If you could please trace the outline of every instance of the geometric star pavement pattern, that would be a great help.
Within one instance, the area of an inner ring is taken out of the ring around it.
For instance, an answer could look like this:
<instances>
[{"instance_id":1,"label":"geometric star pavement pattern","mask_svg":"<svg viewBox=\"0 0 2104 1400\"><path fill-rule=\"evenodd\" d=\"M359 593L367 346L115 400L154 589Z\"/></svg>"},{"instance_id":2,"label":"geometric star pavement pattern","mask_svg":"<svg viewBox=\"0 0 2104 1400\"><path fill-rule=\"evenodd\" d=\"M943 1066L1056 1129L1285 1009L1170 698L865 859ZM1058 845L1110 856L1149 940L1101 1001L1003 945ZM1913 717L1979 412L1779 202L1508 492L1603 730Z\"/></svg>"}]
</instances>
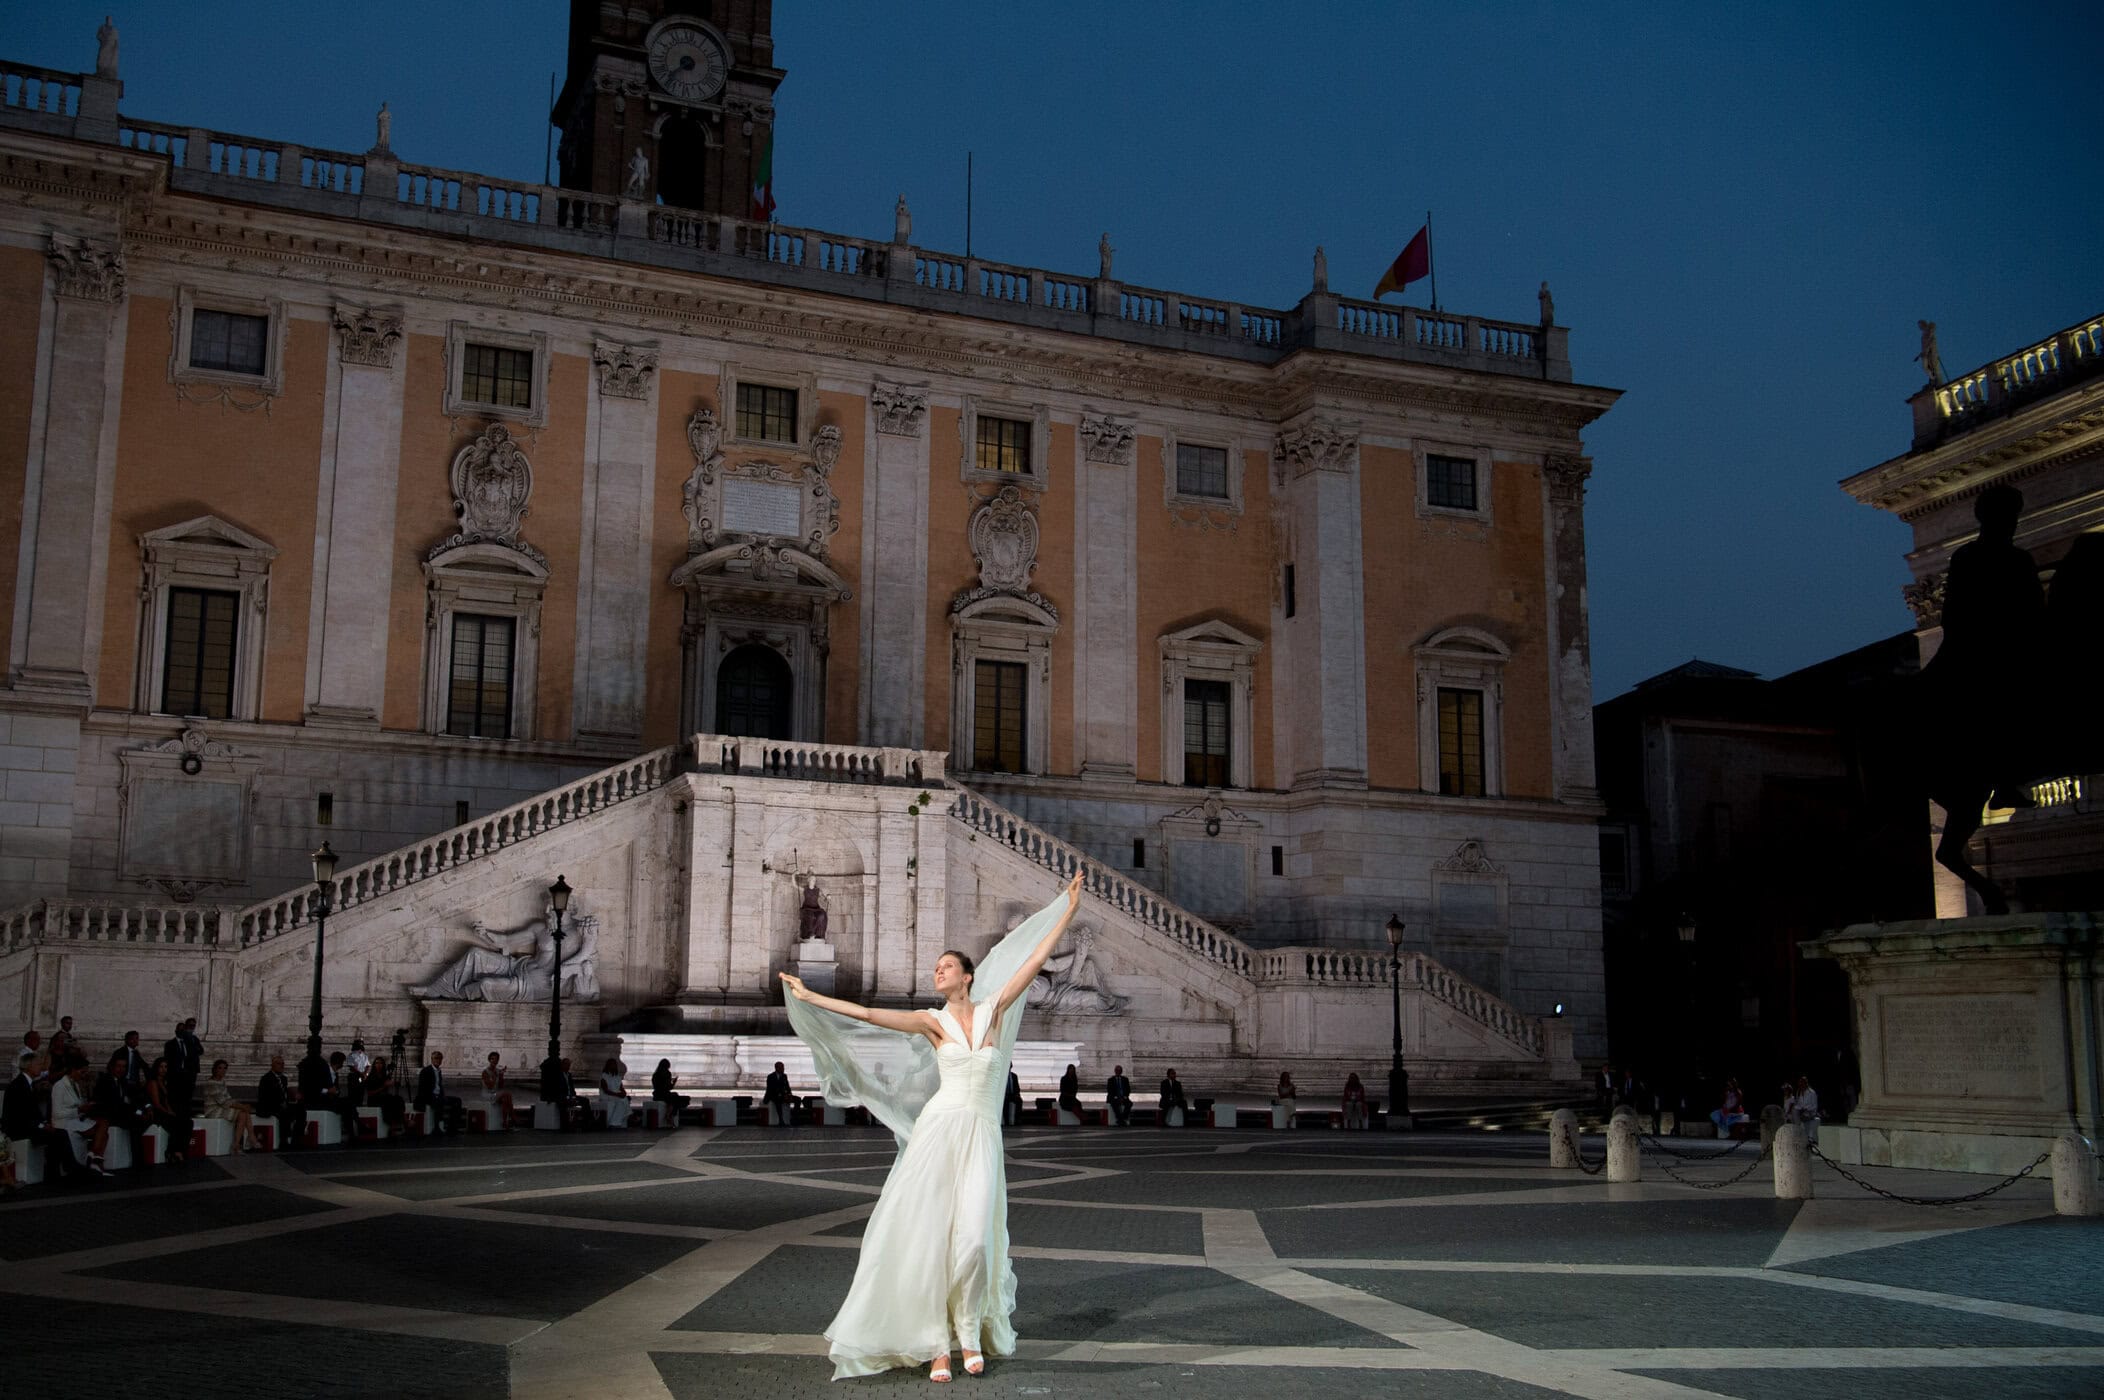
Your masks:
<instances>
[{"instance_id":1,"label":"geometric star pavement pattern","mask_svg":"<svg viewBox=\"0 0 2104 1400\"><path fill-rule=\"evenodd\" d=\"M1818 1200L1777 1202L1767 1168L1717 1192L1661 1179L1628 1186L1550 1168L1542 1136L1019 1129L1007 1141L1022 1353L966 1385L994 1395L1581 1398L2104 1397L2104 1220L2054 1217L2049 1181L2028 1180L1979 1204L1932 1209L1882 1202L1816 1167ZM905 1371L831 1387L821 1331L847 1290L862 1227L893 1156L889 1134L874 1129L746 1129L570 1136L539 1134L210 1160L90 1193L32 1192L0 1207L0 1301L6 1373L43 1400L147 1393L204 1396L646 1397L650 1400L923 1392L924 1375ZM1985 1183L1949 1174L1880 1173L1881 1186L1952 1196ZM1690 1181L1720 1181L1744 1163L1678 1164Z\"/></svg>"}]
</instances>

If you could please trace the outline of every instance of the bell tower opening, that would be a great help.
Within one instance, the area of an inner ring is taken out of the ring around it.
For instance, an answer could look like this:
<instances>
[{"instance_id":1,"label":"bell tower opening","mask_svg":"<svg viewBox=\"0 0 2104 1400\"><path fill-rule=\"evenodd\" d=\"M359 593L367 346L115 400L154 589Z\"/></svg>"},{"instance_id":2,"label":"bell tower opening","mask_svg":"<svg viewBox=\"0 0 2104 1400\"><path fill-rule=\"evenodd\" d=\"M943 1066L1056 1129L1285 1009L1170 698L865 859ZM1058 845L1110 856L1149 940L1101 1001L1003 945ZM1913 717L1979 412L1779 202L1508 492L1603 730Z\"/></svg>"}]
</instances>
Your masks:
<instances>
[{"instance_id":1,"label":"bell tower opening","mask_svg":"<svg viewBox=\"0 0 2104 1400\"><path fill-rule=\"evenodd\" d=\"M754 174L771 149L775 93L785 73L772 65L771 0L630 0L618 5L595 0L571 0L566 77L550 118L560 133L558 178L562 186L606 196L651 201L742 219L749 217Z\"/></svg>"}]
</instances>

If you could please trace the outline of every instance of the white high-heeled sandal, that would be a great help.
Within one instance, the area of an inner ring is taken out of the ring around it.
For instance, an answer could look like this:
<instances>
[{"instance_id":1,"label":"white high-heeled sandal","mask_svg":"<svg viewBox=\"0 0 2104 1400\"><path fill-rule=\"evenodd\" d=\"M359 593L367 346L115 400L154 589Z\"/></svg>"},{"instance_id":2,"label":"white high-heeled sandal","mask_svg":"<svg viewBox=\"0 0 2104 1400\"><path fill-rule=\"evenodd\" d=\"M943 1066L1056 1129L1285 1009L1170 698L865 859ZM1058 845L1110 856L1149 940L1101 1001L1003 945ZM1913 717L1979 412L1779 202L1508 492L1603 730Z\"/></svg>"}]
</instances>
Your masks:
<instances>
[{"instance_id":1,"label":"white high-heeled sandal","mask_svg":"<svg viewBox=\"0 0 2104 1400\"><path fill-rule=\"evenodd\" d=\"M930 1364L929 1378L931 1382L944 1383L952 1380L949 1356L946 1352L942 1357L932 1360Z\"/></svg>"}]
</instances>

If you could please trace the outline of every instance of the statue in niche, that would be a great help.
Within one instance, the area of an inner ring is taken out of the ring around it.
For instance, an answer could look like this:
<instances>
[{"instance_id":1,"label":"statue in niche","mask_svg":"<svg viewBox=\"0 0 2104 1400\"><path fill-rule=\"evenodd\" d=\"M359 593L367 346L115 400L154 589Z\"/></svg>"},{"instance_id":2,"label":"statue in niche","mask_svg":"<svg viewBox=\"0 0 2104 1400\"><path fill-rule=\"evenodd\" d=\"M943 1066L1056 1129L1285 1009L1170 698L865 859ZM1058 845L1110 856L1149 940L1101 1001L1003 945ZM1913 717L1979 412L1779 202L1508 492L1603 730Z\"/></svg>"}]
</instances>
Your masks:
<instances>
[{"instance_id":1,"label":"statue in niche","mask_svg":"<svg viewBox=\"0 0 2104 1400\"><path fill-rule=\"evenodd\" d=\"M1100 973L1089 964L1096 934L1092 928L1076 928L1067 947L1052 954L1026 992L1026 1008L1058 1014L1122 1015L1131 998L1105 990L1099 983Z\"/></svg>"},{"instance_id":2,"label":"statue in niche","mask_svg":"<svg viewBox=\"0 0 2104 1400\"><path fill-rule=\"evenodd\" d=\"M1915 359L1923 366L1929 386L1942 385L1945 378L1938 347L1936 323L1926 320L1917 320L1921 338L1921 348Z\"/></svg>"},{"instance_id":3,"label":"statue in niche","mask_svg":"<svg viewBox=\"0 0 2104 1400\"><path fill-rule=\"evenodd\" d=\"M800 941L823 941L827 936L829 917L816 882L812 880L804 885L802 899L798 914L799 934Z\"/></svg>"},{"instance_id":4,"label":"statue in niche","mask_svg":"<svg viewBox=\"0 0 2104 1400\"><path fill-rule=\"evenodd\" d=\"M110 16L106 16L96 35L98 45L95 74L99 78L116 78L118 74L119 44L119 33Z\"/></svg>"},{"instance_id":5,"label":"statue in niche","mask_svg":"<svg viewBox=\"0 0 2104 1400\"><path fill-rule=\"evenodd\" d=\"M579 915L566 930L566 937L574 934L575 942L557 968L553 909L516 931L496 933L479 919L473 923L470 936L473 946L429 983L408 987L411 994L422 999L503 1002L545 1001L551 998L558 972L566 995L581 1001L597 1001L599 990L596 975L598 919L591 915Z\"/></svg>"},{"instance_id":6,"label":"statue in niche","mask_svg":"<svg viewBox=\"0 0 2104 1400\"><path fill-rule=\"evenodd\" d=\"M649 161L638 146L633 152L628 164L624 196L633 199L642 199L646 195L650 173Z\"/></svg>"},{"instance_id":7,"label":"statue in niche","mask_svg":"<svg viewBox=\"0 0 2104 1400\"><path fill-rule=\"evenodd\" d=\"M388 152L391 148L391 129L392 119L388 104L384 100L376 115L376 141L373 149L377 152Z\"/></svg>"}]
</instances>

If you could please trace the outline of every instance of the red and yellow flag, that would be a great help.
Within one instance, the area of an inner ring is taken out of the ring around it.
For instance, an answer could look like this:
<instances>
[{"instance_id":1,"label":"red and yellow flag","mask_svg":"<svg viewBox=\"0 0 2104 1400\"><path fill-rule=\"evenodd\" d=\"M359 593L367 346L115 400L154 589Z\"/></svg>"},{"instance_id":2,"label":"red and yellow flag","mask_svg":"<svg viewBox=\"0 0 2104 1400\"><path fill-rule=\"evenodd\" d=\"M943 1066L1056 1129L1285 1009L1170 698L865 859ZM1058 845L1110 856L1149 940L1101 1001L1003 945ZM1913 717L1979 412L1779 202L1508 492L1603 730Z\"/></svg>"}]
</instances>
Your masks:
<instances>
[{"instance_id":1,"label":"red and yellow flag","mask_svg":"<svg viewBox=\"0 0 2104 1400\"><path fill-rule=\"evenodd\" d=\"M1373 292L1373 299L1377 300L1389 292L1399 292L1410 283L1428 277L1430 270L1429 222L1415 235L1382 276Z\"/></svg>"}]
</instances>

